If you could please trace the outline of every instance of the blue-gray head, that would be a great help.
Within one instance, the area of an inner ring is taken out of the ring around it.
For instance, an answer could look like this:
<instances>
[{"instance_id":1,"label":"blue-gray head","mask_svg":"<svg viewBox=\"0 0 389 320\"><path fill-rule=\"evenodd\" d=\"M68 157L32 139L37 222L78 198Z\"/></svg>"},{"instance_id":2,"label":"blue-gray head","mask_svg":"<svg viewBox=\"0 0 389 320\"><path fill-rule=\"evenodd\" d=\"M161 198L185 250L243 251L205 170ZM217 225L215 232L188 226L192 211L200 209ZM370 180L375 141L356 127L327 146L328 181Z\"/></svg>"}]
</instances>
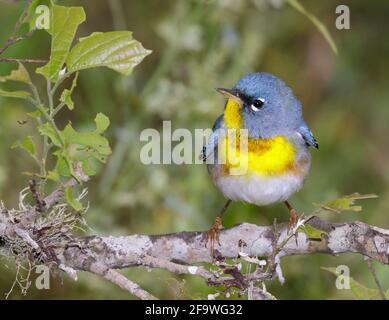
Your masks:
<instances>
[{"instance_id":1,"label":"blue-gray head","mask_svg":"<svg viewBox=\"0 0 389 320\"><path fill-rule=\"evenodd\" d=\"M297 98L293 95L292 91L283 81L271 74L262 72L260 73L250 73L241 78L232 89L219 89L219 92L239 101L241 105L240 111L243 118L243 128L248 130L249 136L255 138L267 138L279 135L289 135L296 132L297 129L305 124L302 114L301 105Z\"/></svg>"}]
</instances>

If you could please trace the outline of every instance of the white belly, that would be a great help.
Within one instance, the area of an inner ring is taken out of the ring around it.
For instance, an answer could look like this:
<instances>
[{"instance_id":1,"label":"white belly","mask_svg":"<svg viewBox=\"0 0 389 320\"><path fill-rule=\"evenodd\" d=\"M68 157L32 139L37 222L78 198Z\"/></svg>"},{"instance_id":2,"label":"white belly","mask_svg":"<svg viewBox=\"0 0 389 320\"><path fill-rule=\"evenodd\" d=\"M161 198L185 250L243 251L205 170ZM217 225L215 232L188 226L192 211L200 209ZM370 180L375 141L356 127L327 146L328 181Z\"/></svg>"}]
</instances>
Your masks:
<instances>
[{"instance_id":1,"label":"white belly","mask_svg":"<svg viewBox=\"0 0 389 320\"><path fill-rule=\"evenodd\" d=\"M294 193L301 189L304 182L305 176L297 175L291 173L278 176L263 177L258 175L230 176L223 176L215 178L215 183L224 195L225 197L234 201L242 201L261 206L275 203L285 201Z\"/></svg>"}]
</instances>

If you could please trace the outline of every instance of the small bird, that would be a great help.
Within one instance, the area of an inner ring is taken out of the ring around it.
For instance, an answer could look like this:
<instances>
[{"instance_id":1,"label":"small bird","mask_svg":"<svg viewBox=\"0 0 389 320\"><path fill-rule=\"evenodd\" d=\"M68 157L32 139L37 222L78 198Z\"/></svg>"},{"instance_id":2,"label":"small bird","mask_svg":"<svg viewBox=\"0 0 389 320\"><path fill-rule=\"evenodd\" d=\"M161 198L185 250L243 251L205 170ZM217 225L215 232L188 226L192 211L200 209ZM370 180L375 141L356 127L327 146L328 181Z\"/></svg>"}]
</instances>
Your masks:
<instances>
[{"instance_id":1,"label":"small bird","mask_svg":"<svg viewBox=\"0 0 389 320\"><path fill-rule=\"evenodd\" d=\"M212 252L215 239L219 243L219 233L222 226L222 216L232 201L241 201L259 206L264 206L284 202L290 214L289 226L295 225L299 218L297 212L288 201L291 195L300 190L309 173L311 162L311 156L308 148L312 146L318 149L318 143L303 118L301 103L293 94L292 90L281 80L272 74L262 72L260 73L250 73L242 77L232 89L217 88L216 90L227 98L223 114L217 118L213 127L213 131L201 153L200 158L207 163L208 172L217 187L228 200L216 218L213 225L206 235L206 245L210 240ZM231 171L239 161L246 161L246 169L243 174L236 174ZM242 149L240 142L242 129L246 129L247 141L246 146ZM232 146L236 146L234 162L229 159L227 149ZM238 132L235 141L227 132L232 130Z\"/></svg>"}]
</instances>

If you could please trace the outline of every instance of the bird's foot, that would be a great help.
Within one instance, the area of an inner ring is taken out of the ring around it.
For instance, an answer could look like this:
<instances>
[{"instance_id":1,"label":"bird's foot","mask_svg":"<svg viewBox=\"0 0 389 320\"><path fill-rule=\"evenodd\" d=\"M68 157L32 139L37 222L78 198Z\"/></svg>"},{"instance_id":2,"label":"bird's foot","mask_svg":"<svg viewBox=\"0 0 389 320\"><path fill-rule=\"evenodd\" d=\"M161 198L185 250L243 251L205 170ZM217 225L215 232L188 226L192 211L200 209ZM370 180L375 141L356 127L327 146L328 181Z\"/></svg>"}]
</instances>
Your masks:
<instances>
[{"instance_id":1,"label":"bird's foot","mask_svg":"<svg viewBox=\"0 0 389 320\"><path fill-rule=\"evenodd\" d=\"M220 241L220 231L223 227L222 225L222 221L220 216L216 216L214 223L207 233L205 235L203 240L205 244L206 249L209 241L210 245L210 252L212 257L214 256L215 248L215 242L217 242L219 246L221 246Z\"/></svg>"},{"instance_id":2,"label":"bird's foot","mask_svg":"<svg viewBox=\"0 0 389 320\"><path fill-rule=\"evenodd\" d=\"M293 207L289 212L290 213L290 217L288 226L288 230L290 230L294 228L297 224L299 220L299 216L297 212Z\"/></svg>"},{"instance_id":3,"label":"bird's foot","mask_svg":"<svg viewBox=\"0 0 389 320\"><path fill-rule=\"evenodd\" d=\"M297 212L293 207L289 212L290 213L290 217L288 225L288 229L287 233L289 234L294 231L293 230L297 224L299 220L299 216ZM295 233L294 236L295 242L297 247L298 243L298 240L297 233Z\"/></svg>"}]
</instances>

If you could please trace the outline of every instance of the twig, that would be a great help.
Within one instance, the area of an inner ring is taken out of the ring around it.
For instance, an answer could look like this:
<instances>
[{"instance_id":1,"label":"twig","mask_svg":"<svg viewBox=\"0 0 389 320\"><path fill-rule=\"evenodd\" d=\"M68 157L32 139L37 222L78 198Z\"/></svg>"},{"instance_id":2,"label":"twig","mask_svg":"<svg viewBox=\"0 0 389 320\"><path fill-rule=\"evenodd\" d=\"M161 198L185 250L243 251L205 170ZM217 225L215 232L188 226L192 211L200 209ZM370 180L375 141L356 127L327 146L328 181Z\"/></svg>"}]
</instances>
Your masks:
<instances>
[{"instance_id":1,"label":"twig","mask_svg":"<svg viewBox=\"0 0 389 320\"><path fill-rule=\"evenodd\" d=\"M27 33L23 36L20 36L15 38L11 41L8 39L6 43L4 45L0 50L0 55L6 51L9 47L21 41L31 37L34 34L35 30L36 29L33 29Z\"/></svg>"},{"instance_id":2,"label":"twig","mask_svg":"<svg viewBox=\"0 0 389 320\"><path fill-rule=\"evenodd\" d=\"M157 300L157 298L142 288L138 285L116 271L108 268L100 264L96 263L91 265L90 271L117 285L121 288L127 291L136 296L142 300Z\"/></svg>"},{"instance_id":3,"label":"twig","mask_svg":"<svg viewBox=\"0 0 389 320\"><path fill-rule=\"evenodd\" d=\"M214 275L203 267L201 266L190 266L178 264L170 261L157 258L147 255L145 255L140 258L141 265L146 266L152 268L161 268L177 274L186 274L197 275L202 277L208 280L214 278Z\"/></svg>"},{"instance_id":4,"label":"twig","mask_svg":"<svg viewBox=\"0 0 389 320\"><path fill-rule=\"evenodd\" d=\"M375 270L372 263L371 258L367 257L364 257L364 258L371 273L378 288L379 293L382 299L383 300L387 300L385 293L382 286L381 285L379 281Z\"/></svg>"},{"instance_id":5,"label":"twig","mask_svg":"<svg viewBox=\"0 0 389 320\"><path fill-rule=\"evenodd\" d=\"M38 190L37 189L36 181L33 178L29 183L30 190L33 197L35 201L36 207L36 211L41 212L43 212L45 209L46 205L43 199L42 200Z\"/></svg>"},{"instance_id":6,"label":"twig","mask_svg":"<svg viewBox=\"0 0 389 320\"><path fill-rule=\"evenodd\" d=\"M23 63L40 64L44 64L48 62L48 60L32 59L28 59L10 58L0 57L0 62L18 62Z\"/></svg>"},{"instance_id":7,"label":"twig","mask_svg":"<svg viewBox=\"0 0 389 320\"><path fill-rule=\"evenodd\" d=\"M58 266L58 268L66 273L70 276L72 280L76 281L78 280L77 271L72 268L69 267L65 265L60 263Z\"/></svg>"},{"instance_id":8,"label":"twig","mask_svg":"<svg viewBox=\"0 0 389 320\"><path fill-rule=\"evenodd\" d=\"M271 294L257 287L253 287L249 289L250 294L248 298L250 300L276 300L276 298Z\"/></svg>"},{"instance_id":9,"label":"twig","mask_svg":"<svg viewBox=\"0 0 389 320\"><path fill-rule=\"evenodd\" d=\"M26 0L26 3L22 13L17 21L12 34L0 50L0 55L5 51L11 46L17 42L18 42L24 39L23 37L17 37L17 33L18 33L28 14L28 9L32 1L33 0ZM28 37L32 35L33 31L34 30L31 31L24 36Z\"/></svg>"},{"instance_id":10,"label":"twig","mask_svg":"<svg viewBox=\"0 0 389 320\"><path fill-rule=\"evenodd\" d=\"M65 186L54 191L44 198L43 200L46 206L46 208L49 208L57 203L59 199L63 198L65 188L68 187L74 188L78 183L75 178L72 178L64 185ZM75 170L78 178L80 182L87 182L89 179L89 177L84 175L79 167L76 167Z\"/></svg>"},{"instance_id":11,"label":"twig","mask_svg":"<svg viewBox=\"0 0 389 320\"><path fill-rule=\"evenodd\" d=\"M12 34L8 39L4 45L0 49L0 55L2 55L8 48L17 43L23 40L32 36L35 30L34 28L23 36L16 36L19 31L26 18L28 13L28 9L32 1L33 0L27 0L25 7L23 11L16 24ZM47 60L35 59L16 58L6 57L0 57L0 62L18 62L23 63L40 64L44 64L48 62Z\"/></svg>"},{"instance_id":12,"label":"twig","mask_svg":"<svg viewBox=\"0 0 389 320\"><path fill-rule=\"evenodd\" d=\"M281 237L281 233L277 227L276 219L274 220L273 227L272 252L273 253L269 256L268 263L267 273L272 275L276 274L281 284L283 284L285 280L282 271L280 263L280 254L282 250L287 244L289 240L294 236L296 241L296 246L298 246L298 238L297 234L300 226L303 225L314 217L310 217L307 219L305 219L301 216L296 225L291 228L286 230L286 234L284 239L279 243L278 242Z\"/></svg>"}]
</instances>

